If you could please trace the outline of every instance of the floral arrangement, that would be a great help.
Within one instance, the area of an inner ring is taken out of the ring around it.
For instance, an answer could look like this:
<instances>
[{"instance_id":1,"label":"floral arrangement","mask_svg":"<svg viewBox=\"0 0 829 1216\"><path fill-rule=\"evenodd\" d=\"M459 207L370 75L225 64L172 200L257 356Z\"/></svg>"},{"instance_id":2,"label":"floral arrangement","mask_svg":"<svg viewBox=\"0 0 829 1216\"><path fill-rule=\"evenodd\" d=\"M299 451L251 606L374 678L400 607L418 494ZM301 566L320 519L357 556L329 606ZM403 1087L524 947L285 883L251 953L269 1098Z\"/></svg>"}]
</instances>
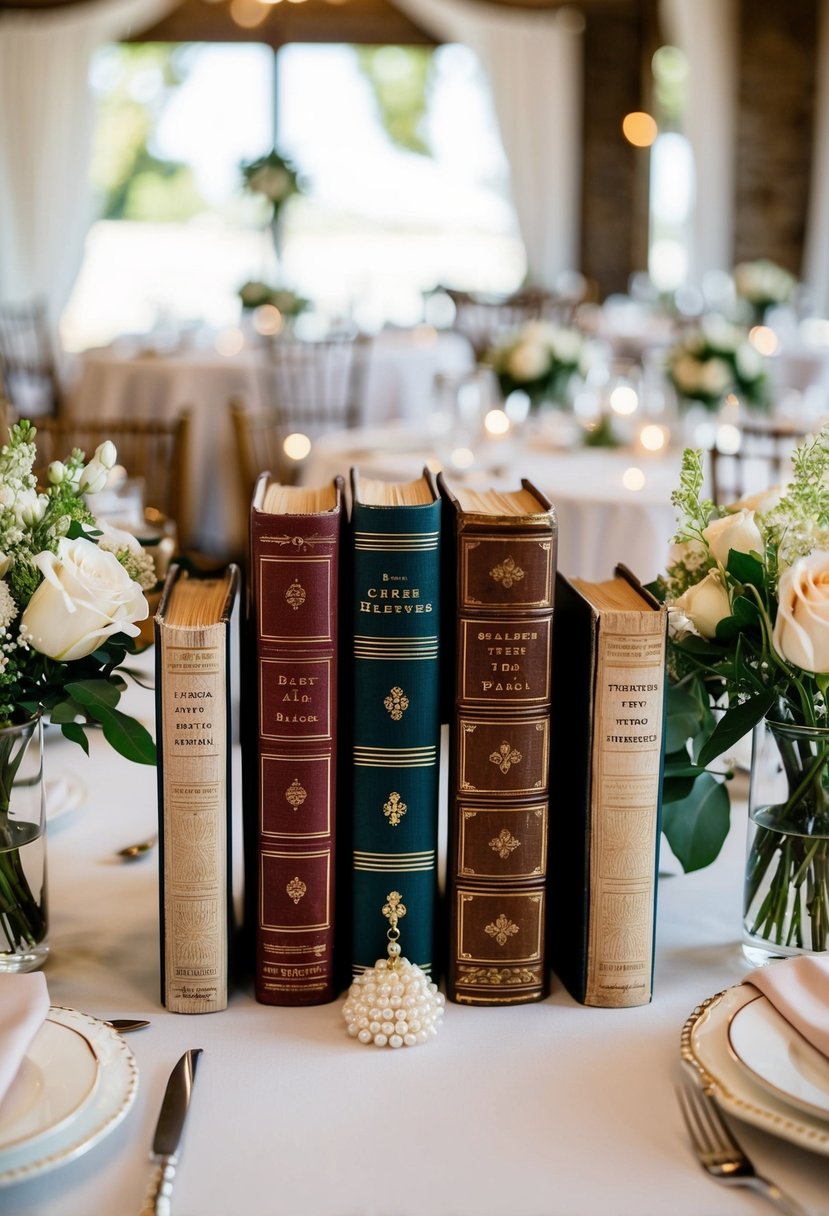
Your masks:
<instances>
[{"instance_id":1,"label":"floral arrangement","mask_svg":"<svg viewBox=\"0 0 829 1216\"><path fill-rule=\"evenodd\" d=\"M680 399L685 402L699 402L713 412L718 409L728 394L734 394L742 402L760 409L768 406L768 379L763 358L751 344L745 330L714 317L704 319L700 328L674 347L668 355L667 372Z\"/></svg>"},{"instance_id":2,"label":"floral arrangement","mask_svg":"<svg viewBox=\"0 0 829 1216\"><path fill-rule=\"evenodd\" d=\"M243 310L252 310L265 305L272 305L285 317L294 317L299 315L310 306L310 301L287 288L275 287L258 280L249 280L240 287L238 292Z\"/></svg>"},{"instance_id":3,"label":"floral arrangement","mask_svg":"<svg viewBox=\"0 0 829 1216\"><path fill-rule=\"evenodd\" d=\"M137 762L155 764L155 745L146 728L116 708L126 681L116 672L140 631L135 623L147 618L149 610L144 590L156 582L152 560L131 535L97 524L87 501L104 487L118 455L112 442L102 443L88 463L80 450L48 467L48 490L39 490L33 469L36 461L35 428L25 420L11 427L9 443L0 448L0 913L0 954L4 936L10 950L35 943L45 930L44 912L29 888L9 814L15 775L25 749L12 729L46 713L67 738L88 750L85 726L91 722L101 725L105 739L122 755Z\"/></svg>"},{"instance_id":4,"label":"floral arrangement","mask_svg":"<svg viewBox=\"0 0 829 1216\"><path fill-rule=\"evenodd\" d=\"M545 401L563 402L572 378L586 375L590 360L589 344L577 329L556 326L543 321L530 321L486 352L481 360L495 371L504 397L517 390L525 391L534 407Z\"/></svg>"},{"instance_id":5,"label":"floral arrangement","mask_svg":"<svg viewBox=\"0 0 829 1216\"><path fill-rule=\"evenodd\" d=\"M777 809L777 831L762 827L755 837L748 865L746 907L764 882L769 890L747 926L753 934L779 941L784 907L789 904L788 945L829 947L829 737L816 748L807 745L805 733L829 726L829 424L815 437L808 437L794 452L790 484L723 508L704 498L701 453L685 450L679 487L672 498L680 514L675 547L667 571L651 588L669 607L669 677L663 825L669 842L686 871L704 866L715 858L728 831L729 795L723 779L709 769L764 719L792 737L780 750L792 796ZM795 825L804 809L816 836L812 840Z\"/></svg>"},{"instance_id":6,"label":"floral arrangement","mask_svg":"<svg viewBox=\"0 0 829 1216\"><path fill-rule=\"evenodd\" d=\"M756 320L761 320L769 308L786 303L792 298L796 285L796 279L791 273L771 260L765 258L740 263L734 268L733 275L737 296L748 304Z\"/></svg>"},{"instance_id":7,"label":"floral arrangement","mask_svg":"<svg viewBox=\"0 0 829 1216\"><path fill-rule=\"evenodd\" d=\"M297 171L291 163L274 148L266 154L252 161L241 163L241 173L245 187L253 193L263 195L272 206L272 219L276 219L285 202L291 197L302 192Z\"/></svg>"}]
</instances>

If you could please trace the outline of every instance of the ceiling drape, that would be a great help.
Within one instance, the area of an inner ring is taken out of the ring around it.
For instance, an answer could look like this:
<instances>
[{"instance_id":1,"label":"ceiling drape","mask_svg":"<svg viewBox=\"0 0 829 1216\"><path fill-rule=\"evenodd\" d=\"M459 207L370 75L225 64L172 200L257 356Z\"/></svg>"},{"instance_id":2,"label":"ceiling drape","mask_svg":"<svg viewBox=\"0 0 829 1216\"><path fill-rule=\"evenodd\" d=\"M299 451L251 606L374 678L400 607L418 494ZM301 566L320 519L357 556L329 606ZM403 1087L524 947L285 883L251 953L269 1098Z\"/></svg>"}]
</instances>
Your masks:
<instances>
[{"instance_id":1,"label":"ceiling drape","mask_svg":"<svg viewBox=\"0 0 829 1216\"><path fill-rule=\"evenodd\" d=\"M583 19L571 10L557 11L509 10L462 0L393 0L395 5L436 38L467 44L477 55L491 83L495 111L510 169L513 200L527 256L529 278L538 284L553 287L560 272L578 269L581 185Z\"/></svg>"},{"instance_id":2,"label":"ceiling drape","mask_svg":"<svg viewBox=\"0 0 829 1216\"><path fill-rule=\"evenodd\" d=\"M91 217L89 170L95 112L88 82L90 60L97 47L157 21L172 5L172 0L110 0L65 9L37 13L7 12L0 14L0 301L21 302L39 297L46 300L54 324L67 300L82 260L84 240Z\"/></svg>"}]
</instances>

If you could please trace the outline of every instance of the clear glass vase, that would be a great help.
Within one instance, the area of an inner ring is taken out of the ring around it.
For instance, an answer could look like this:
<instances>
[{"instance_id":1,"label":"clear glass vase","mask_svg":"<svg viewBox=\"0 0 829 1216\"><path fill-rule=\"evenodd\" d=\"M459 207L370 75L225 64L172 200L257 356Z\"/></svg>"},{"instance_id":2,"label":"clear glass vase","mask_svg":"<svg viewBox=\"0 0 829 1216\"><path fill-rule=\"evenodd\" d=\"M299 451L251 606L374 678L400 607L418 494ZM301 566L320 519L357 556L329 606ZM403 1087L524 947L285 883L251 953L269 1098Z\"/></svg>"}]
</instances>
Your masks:
<instances>
[{"instance_id":1,"label":"clear glass vase","mask_svg":"<svg viewBox=\"0 0 829 1216\"><path fill-rule=\"evenodd\" d=\"M46 941L48 927L45 812L42 720L38 717L0 731L0 973L31 971L42 965L48 952Z\"/></svg>"},{"instance_id":2,"label":"clear glass vase","mask_svg":"<svg viewBox=\"0 0 829 1216\"><path fill-rule=\"evenodd\" d=\"M757 726L754 733L749 801L748 845L744 893L743 952L754 965L791 955L826 951L829 946L829 729L811 728L767 720Z\"/></svg>"}]
</instances>

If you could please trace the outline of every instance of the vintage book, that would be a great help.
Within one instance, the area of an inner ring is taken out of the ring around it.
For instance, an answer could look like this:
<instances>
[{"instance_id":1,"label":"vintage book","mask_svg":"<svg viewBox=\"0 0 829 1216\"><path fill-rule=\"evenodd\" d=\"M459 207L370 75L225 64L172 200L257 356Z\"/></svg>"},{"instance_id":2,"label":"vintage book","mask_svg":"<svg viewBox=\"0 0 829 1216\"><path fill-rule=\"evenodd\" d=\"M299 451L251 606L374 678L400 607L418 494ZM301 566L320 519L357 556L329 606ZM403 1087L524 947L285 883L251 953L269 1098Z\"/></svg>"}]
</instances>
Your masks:
<instances>
[{"instance_id":1,"label":"vintage book","mask_svg":"<svg viewBox=\"0 0 829 1216\"><path fill-rule=\"evenodd\" d=\"M440 741L439 685L440 563L441 504L431 473L407 484L367 480L352 469L351 556L353 721L352 726L353 784L352 970L357 974L386 955L388 923L381 913L392 889L399 892L407 913L401 926L407 958L427 972L433 968L437 880L437 838Z\"/></svg>"},{"instance_id":2,"label":"vintage book","mask_svg":"<svg viewBox=\"0 0 829 1216\"><path fill-rule=\"evenodd\" d=\"M338 573L342 516L342 477L319 489L280 485L264 472L256 484L251 510L251 641L255 656L257 712L254 783L257 810L255 860L256 921L255 928L255 991L257 1000L265 1004L304 1005L332 1000L336 990L334 968L335 833L337 745Z\"/></svg>"},{"instance_id":3,"label":"vintage book","mask_svg":"<svg viewBox=\"0 0 829 1216\"><path fill-rule=\"evenodd\" d=\"M624 1007L646 1004L651 998L662 771L666 637L666 610L621 566L613 579L598 584L558 576L556 592L557 644L553 653L552 782L556 792L555 837L551 845L549 942L552 967L575 997L587 1006Z\"/></svg>"},{"instance_id":4,"label":"vintage book","mask_svg":"<svg viewBox=\"0 0 829 1216\"><path fill-rule=\"evenodd\" d=\"M439 484L453 516L455 581L454 710L450 730L448 897L450 923L446 994L456 1002L487 1005L525 1003L543 998L548 988L545 946L551 663L557 524L553 505L526 480L519 491L477 491L449 487L440 475Z\"/></svg>"},{"instance_id":5,"label":"vintage book","mask_svg":"<svg viewBox=\"0 0 829 1216\"><path fill-rule=\"evenodd\" d=\"M233 914L231 883L231 697L231 620L240 582L237 566L230 565L222 578L190 578L177 564L170 567L154 622L155 638L158 778L161 1000L172 1012L205 1013L224 1009L227 1005Z\"/></svg>"}]
</instances>

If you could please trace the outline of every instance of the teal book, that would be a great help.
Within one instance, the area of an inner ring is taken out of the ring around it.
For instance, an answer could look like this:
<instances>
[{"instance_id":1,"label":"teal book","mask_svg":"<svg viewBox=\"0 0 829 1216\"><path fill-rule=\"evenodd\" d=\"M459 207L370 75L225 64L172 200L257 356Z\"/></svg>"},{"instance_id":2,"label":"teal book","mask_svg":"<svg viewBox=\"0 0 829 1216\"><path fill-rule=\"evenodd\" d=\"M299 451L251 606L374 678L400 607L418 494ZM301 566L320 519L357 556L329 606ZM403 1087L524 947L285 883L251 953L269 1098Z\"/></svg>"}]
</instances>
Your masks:
<instances>
[{"instance_id":1,"label":"teal book","mask_svg":"<svg viewBox=\"0 0 829 1216\"><path fill-rule=\"evenodd\" d=\"M441 503L430 473L410 483L370 482L352 470L352 564L353 787L352 970L356 975L386 955L388 922L381 913L391 891L398 891L406 911L400 923L402 954L427 972L433 968L437 895L437 838L440 741L439 673L439 587Z\"/></svg>"}]
</instances>

